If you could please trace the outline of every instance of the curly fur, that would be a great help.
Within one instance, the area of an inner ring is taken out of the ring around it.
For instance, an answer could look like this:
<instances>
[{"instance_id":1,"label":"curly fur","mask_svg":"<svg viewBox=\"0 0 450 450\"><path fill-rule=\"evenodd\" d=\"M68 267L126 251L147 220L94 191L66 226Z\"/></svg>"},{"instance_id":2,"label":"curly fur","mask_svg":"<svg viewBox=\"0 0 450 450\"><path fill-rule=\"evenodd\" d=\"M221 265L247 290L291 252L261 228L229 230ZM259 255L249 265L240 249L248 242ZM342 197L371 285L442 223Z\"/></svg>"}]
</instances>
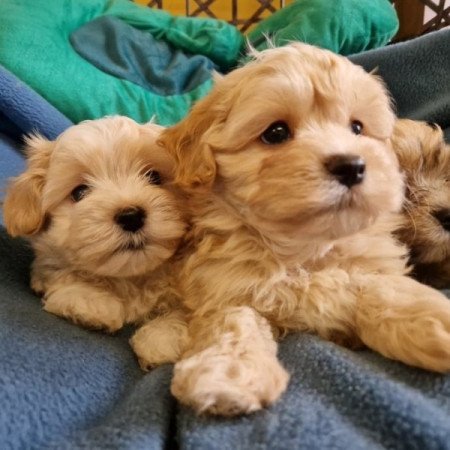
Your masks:
<instances>
[{"instance_id":1,"label":"curly fur","mask_svg":"<svg viewBox=\"0 0 450 450\"><path fill-rule=\"evenodd\" d=\"M391 235L400 222L404 185L396 157L389 144L395 120L388 97L380 80L340 56L303 44L293 44L282 48L267 50L256 55L255 60L219 80L211 93L196 105L182 122L162 133L161 142L176 159L176 183L188 193L193 221L190 250L180 275L185 304L191 311L187 348L175 367L172 391L179 400L201 412L228 415L252 412L274 402L286 388L289 376L276 357L276 338L290 331L306 331L351 347L366 345L388 357L442 373L450 369L450 304L442 294L407 277L407 250ZM366 163L365 181L349 189L328 173L324 166L330 155L359 155ZM268 146L260 138L269 125L281 120L289 125L291 137L283 143ZM361 135L352 134L351 120L360 120L364 127Z\"/></svg>"},{"instance_id":2,"label":"curly fur","mask_svg":"<svg viewBox=\"0 0 450 450\"><path fill-rule=\"evenodd\" d=\"M450 287L450 231L444 228L443 221L446 216L447 225L450 218L450 146L445 143L441 129L435 124L402 119L397 121L392 139L392 144L405 175L407 187L404 208L405 223L398 233L401 240L411 248L411 262L414 266L414 275L421 281L440 288Z\"/></svg>"},{"instance_id":3,"label":"curly fur","mask_svg":"<svg viewBox=\"0 0 450 450\"><path fill-rule=\"evenodd\" d=\"M117 116L94 121L87 121L70 128L54 141L48 141L40 136L30 137L27 142L28 164L26 171L10 183L4 205L5 224L10 235L28 237L35 251L36 257L32 267L31 284L33 289L42 295L45 310L86 327L114 332L129 323L140 323L156 316L165 316L167 328L159 325L159 332L145 348L139 348L138 355L144 366L173 361L178 355L183 336L182 327L175 327L181 331L174 336L171 324L180 317L180 300L173 273L174 255L179 243L185 232L186 225L176 191L171 185L174 161L156 142L162 128L154 124L139 125L130 119ZM125 232L114 220L116 214L129 206L142 208L147 215L143 228L136 233ZM84 198L76 202L71 197L71 192L78 185L87 185L89 190ZM162 185L151 184L144 174L150 169L159 171L162 179ZM164 335L165 331L172 336L170 346ZM133 344L140 339L132 339Z\"/></svg>"}]
</instances>

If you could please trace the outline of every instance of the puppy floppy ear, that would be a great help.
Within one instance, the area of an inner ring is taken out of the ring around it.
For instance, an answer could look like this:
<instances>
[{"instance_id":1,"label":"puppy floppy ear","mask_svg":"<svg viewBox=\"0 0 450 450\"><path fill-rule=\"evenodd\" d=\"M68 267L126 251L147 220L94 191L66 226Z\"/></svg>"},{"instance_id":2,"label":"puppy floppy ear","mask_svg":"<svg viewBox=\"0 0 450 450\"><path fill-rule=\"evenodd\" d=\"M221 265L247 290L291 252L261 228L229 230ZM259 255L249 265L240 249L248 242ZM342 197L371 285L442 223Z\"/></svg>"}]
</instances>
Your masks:
<instances>
[{"instance_id":1,"label":"puppy floppy ear","mask_svg":"<svg viewBox=\"0 0 450 450\"><path fill-rule=\"evenodd\" d=\"M210 94L210 95L195 105L187 117L176 125L164 130L159 141L174 158L176 162L176 169L175 182L186 189L210 188L216 176L216 165L211 146L208 143L207 136L214 126L215 121L218 120L217 111L214 104L215 96Z\"/></svg>"},{"instance_id":2,"label":"puppy floppy ear","mask_svg":"<svg viewBox=\"0 0 450 450\"><path fill-rule=\"evenodd\" d=\"M50 156L53 150L54 142L49 141L39 135L35 135L26 139L27 165L26 171L18 177L12 179L7 189L6 197L4 203L4 219L7 231L12 236L27 236L37 233L43 225L45 219L45 215L42 206L42 193L46 178L46 174L49 164Z\"/></svg>"}]
</instances>

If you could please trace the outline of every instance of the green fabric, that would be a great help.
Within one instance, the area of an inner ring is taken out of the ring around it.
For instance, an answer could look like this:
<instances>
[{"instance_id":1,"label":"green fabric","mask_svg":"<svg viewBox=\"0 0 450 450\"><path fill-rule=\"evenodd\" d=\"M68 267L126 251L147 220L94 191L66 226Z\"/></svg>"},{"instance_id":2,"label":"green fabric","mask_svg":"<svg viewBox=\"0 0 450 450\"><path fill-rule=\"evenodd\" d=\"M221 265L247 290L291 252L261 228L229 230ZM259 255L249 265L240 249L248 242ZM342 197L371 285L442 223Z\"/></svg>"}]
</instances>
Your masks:
<instances>
[{"instance_id":1,"label":"green fabric","mask_svg":"<svg viewBox=\"0 0 450 450\"><path fill-rule=\"evenodd\" d=\"M211 79L211 72L218 69L209 58L199 54L191 55L181 50L175 50L164 41L154 38L150 33L139 30L112 16L102 16L77 29L70 37L70 43L77 53L99 69L117 78L130 81L153 93L164 96L185 94L191 92L203 83Z\"/></svg>"},{"instance_id":2,"label":"green fabric","mask_svg":"<svg viewBox=\"0 0 450 450\"><path fill-rule=\"evenodd\" d=\"M343 55L348 55L375 48L385 45L396 34L399 24L397 15L393 6L388 0L297 0L285 8L280 10L264 20L249 34L250 43L258 50L262 50L268 47L266 36L270 38L276 47L285 45L291 41L300 41L328 49Z\"/></svg>"},{"instance_id":3,"label":"green fabric","mask_svg":"<svg viewBox=\"0 0 450 450\"><path fill-rule=\"evenodd\" d=\"M223 22L210 19L176 18L163 11L141 7L127 0L0 0L0 63L39 93L74 122L89 119L93 119L112 114L122 114L141 122L148 121L153 115L160 124L167 125L177 122L185 115L193 102L202 97L211 89L212 81L208 80L187 94L170 96L156 95L129 81L116 78L103 72L79 56L68 42L71 33L88 22L105 15L116 17L140 30L150 32L155 38L164 40L178 49L205 55L225 70L235 63L243 42L243 37L236 28Z\"/></svg>"}]
</instances>

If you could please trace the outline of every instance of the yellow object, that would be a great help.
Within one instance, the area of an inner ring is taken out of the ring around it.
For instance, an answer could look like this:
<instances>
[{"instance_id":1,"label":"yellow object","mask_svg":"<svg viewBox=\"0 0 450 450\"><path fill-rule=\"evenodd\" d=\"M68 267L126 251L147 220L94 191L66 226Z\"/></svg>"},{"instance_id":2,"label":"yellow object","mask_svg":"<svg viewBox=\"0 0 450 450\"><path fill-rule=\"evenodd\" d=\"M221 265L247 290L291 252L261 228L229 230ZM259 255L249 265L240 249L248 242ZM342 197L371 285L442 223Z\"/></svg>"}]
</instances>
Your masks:
<instances>
[{"instance_id":1,"label":"yellow object","mask_svg":"<svg viewBox=\"0 0 450 450\"><path fill-rule=\"evenodd\" d=\"M219 19L230 21L232 20L232 0L214 0L207 8ZM261 3L257 0L243 0L238 2L237 3L237 17L241 20L246 20L253 16L261 7ZM175 15L186 15L186 0L163 0L163 9ZM194 15L195 11L199 9L198 3L193 0L189 0L189 14ZM273 0L272 3L274 9L279 9L282 4L281 0ZM259 18L264 18L270 15L272 13L267 9L259 14ZM136 3L144 6L149 4L151 0L135 0ZM202 17L208 17L208 13L202 12L197 16ZM295 0L285 0L283 3L286 6ZM203 3L209 3L205 0L203 0Z\"/></svg>"}]
</instances>

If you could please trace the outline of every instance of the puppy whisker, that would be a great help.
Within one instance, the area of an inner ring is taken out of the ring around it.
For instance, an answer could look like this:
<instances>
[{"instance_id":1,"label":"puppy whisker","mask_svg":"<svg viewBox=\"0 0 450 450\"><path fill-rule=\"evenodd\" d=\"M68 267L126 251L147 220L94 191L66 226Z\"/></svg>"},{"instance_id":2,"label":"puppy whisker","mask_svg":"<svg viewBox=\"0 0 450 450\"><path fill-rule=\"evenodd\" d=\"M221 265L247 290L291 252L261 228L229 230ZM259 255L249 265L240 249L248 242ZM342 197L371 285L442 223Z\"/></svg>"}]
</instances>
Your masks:
<instances>
[{"instance_id":1,"label":"puppy whisker","mask_svg":"<svg viewBox=\"0 0 450 450\"><path fill-rule=\"evenodd\" d=\"M134 238L133 240L129 240L128 242L122 244L118 247L112 252L113 254L122 252L131 251L137 251L142 250L144 249L146 245L146 241L144 240L136 241Z\"/></svg>"}]
</instances>

